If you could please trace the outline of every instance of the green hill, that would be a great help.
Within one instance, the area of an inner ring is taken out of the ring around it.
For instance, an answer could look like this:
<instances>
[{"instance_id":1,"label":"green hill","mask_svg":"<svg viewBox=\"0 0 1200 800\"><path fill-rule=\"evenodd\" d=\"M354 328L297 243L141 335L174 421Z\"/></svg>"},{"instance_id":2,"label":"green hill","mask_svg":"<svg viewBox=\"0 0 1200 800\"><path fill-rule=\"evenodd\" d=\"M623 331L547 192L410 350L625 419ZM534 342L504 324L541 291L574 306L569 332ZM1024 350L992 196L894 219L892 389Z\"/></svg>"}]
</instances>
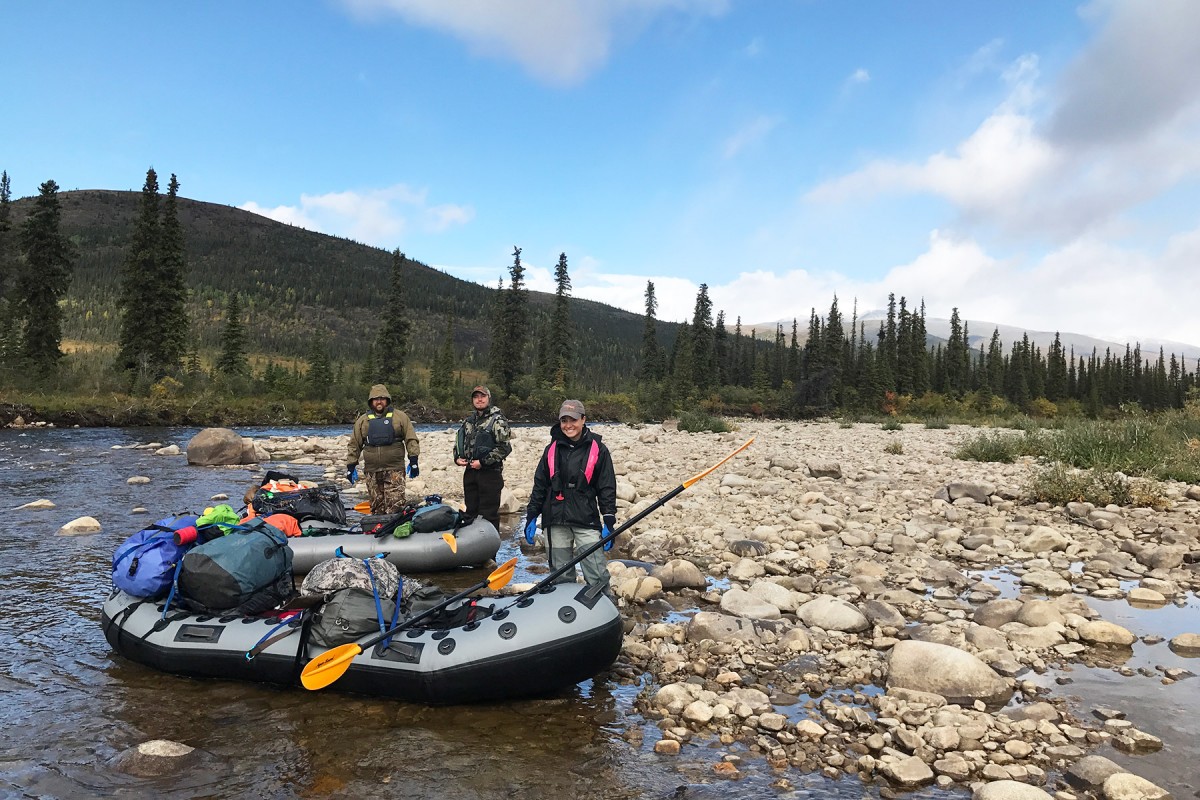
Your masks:
<instances>
[{"instance_id":1,"label":"green hill","mask_svg":"<svg viewBox=\"0 0 1200 800\"><path fill-rule=\"evenodd\" d=\"M244 302L243 318L254 355L288 359L304 357L315 333L324 331L333 360L345 363L358 362L374 339L389 281L392 256L383 249L290 226L237 208L179 198L179 216L186 235L193 340L202 354L216 350L227 293L240 292ZM73 346L113 346L121 326L117 302L121 267L138 208L139 192L79 189L60 193L63 231L77 248L73 280L67 297L63 336ZM458 369L485 370L489 344L491 304L495 289L467 282L413 260L409 253L406 280L411 289L406 300L413 325L409 366L429 365L443 339L447 318L454 319ZM636 369L643 317L595 302L572 298L572 319L580 341L575 366L581 389L610 392L626 385ZM530 292L534 341L554 295ZM659 340L669 347L678 326L660 322ZM14 224L19 225L33 198L13 202Z\"/></svg>"}]
</instances>

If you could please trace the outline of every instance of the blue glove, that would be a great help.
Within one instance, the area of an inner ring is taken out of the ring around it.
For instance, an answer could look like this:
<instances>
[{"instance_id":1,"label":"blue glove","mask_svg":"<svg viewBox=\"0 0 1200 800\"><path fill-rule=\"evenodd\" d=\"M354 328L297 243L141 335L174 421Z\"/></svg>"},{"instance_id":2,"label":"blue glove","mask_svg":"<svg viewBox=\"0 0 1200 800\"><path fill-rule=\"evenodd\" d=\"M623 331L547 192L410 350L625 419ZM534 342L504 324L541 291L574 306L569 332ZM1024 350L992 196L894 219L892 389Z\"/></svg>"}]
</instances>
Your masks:
<instances>
[{"instance_id":1,"label":"blue glove","mask_svg":"<svg viewBox=\"0 0 1200 800\"><path fill-rule=\"evenodd\" d=\"M603 526L601 532L602 539L611 535L612 531L616 526L616 520L615 515L605 515L603 518ZM615 542L615 536L606 540L603 546L603 551L608 552L612 548Z\"/></svg>"},{"instance_id":2,"label":"blue glove","mask_svg":"<svg viewBox=\"0 0 1200 800\"><path fill-rule=\"evenodd\" d=\"M537 528L537 516L530 517L525 526L524 533L526 541L530 545L534 545Z\"/></svg>"},{"instance_id":3,"label":"blue glove","mask_svg":"<svg viewBox=\"0 0 1200 800\"><path fill-rule=\"evenodd\" d=\"M418 457L410 457L406 475L410 478L415 478L419 476Z\"/></svg>"},{"instance_id":4,"label":"blue glove","mask_svg":"<svg viewBox=\"0 0 1200 800\"><path fill-rule=\"evenodd\" d=\"M357 464L347 467L347 477L348 481L352 484L356 483L358 479Z\"/></svg>"}]
</instances>

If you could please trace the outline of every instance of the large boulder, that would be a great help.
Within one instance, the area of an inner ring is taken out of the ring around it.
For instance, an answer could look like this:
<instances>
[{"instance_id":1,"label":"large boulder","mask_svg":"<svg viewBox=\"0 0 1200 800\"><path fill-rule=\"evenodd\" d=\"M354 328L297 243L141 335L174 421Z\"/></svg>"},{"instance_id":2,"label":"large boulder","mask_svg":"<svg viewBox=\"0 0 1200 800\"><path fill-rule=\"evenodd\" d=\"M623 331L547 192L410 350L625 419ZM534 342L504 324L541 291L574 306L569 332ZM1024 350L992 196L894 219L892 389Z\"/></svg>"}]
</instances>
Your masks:
<instances>
[{"instance_id":1,"label":"large boulder","mask_svg":"<svg viewBox=\"0 0 1200 800\"><path fill-rule=\"evenodd\" d=\"M974 655L952 646L929 642L901 641L892 648L889 658L888 690L895 687L939 694L952 703L968 706L978 699L991 708L1002 707L1013 695L1013 686L990 667Z\"/></svg>"},{"instance_id":2,"label":"large boulder","mask_svg":"<svg viewBox=\"0 0 1200 800\"><path fill-rule=\"evenodd\" d=\"M245 452L243 437L228 428L206 428L197 433L187 444L187 458L189 464L206 466L217 465L234 465L244 463Z\"/></svg>"}]
</instances>

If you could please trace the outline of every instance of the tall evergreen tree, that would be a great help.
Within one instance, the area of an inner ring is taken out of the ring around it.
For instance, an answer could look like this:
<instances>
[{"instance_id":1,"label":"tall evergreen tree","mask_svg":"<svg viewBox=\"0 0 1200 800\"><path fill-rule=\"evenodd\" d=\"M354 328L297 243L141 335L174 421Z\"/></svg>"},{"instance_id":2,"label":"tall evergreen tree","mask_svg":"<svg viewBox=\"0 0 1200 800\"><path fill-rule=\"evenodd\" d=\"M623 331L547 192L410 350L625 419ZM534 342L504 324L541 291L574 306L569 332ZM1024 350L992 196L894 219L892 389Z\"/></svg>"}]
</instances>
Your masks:
<instances>
[{"instance_id":1,"label":"tall evergreen tree","mask_svg":"<svg viewBox=\"0 0 1200 800\"><path fill-rule=\"evenodd\" d=\"M234 292L229 294L226 309L226 317L220 337L220 353L215 366L218 372L227 375L245 375L249 370L246 354L246 337L241 317L241 303L239 294Z\"/></svg>"},{"instance_id":2,"label":"tall evergreen tree","mask_svg":"<svg viewBox=\"0 0 1200 800\"><path fill-rule=\"evenodd\" d=\"M24 325L21 354L34 368L43 373L51 371L61 358L61 312L59 301L66 293L71 282L73 248L60 229L61 209L57 194L59 187L54 180L41 183L33 208L23 223L20 240L23 262L17 277L16 295Z\"/></svg>"},{"instance_id":3,"label":"tall evergreen tree","mask_svg":"<svg viewBox=\"0 0 1200 800\"><path fill-rule=\"evenodd\" d=\"M152 373L157 371L157 355L162 333L157 324L157 316L151 311L157 307L161 284L160 261L162 250L160 241L159 186L156 171L151 168L147 171L133 233L122 269L121 290L118 303L121 311L121 322L117 363L123 369Z\"/></svg>"},{"instance_id":4,"label":"tall evergreen tree","mask_svg":"<svg viewBox=\"0 0 1200 800\"><path fill-rule=\"evenodd\" d=\"M442 402L449 402L452 398L454 386L454 368L455 358L454 335L454 320L452 316L447 315L446 322L446 327L441 346L431 368L430 377L430 390L436 399Z\"/></svg>"},{"instance_id":5,"label":"tall evergreen tree","mask_svg":"<svg viewBox=\"0 0 1200 800\"><path fill-rule=\"evenodd\" d=\"M549 384L558 391L564 391L569 382L573 353L574 340L570 317L570 301L571 283L568 271L568 262L565 252L560 254L555 270L556 290L548 340L549 351L547 360L550 368Z\"/></svg>"},{"instance_id":6,"label":"tall evergreen tree","mask_svg":"<svg viewBox=\"0 0 1200 800\"><path fill-rule=\"evenodd\" d=\"M19 331L17 323L18 312L12 286L16 272L16 264L12 239L11 194L10 181L7 171L2 171L0 175L0 366L15 359L19 351Z\"/></svg>"},{"instance_id":7,"label":"tall evergreen tree","mask_svg":"<svg viewBox=\"0 0 1200 800\"><path fill-rule=\"evenodd\" d=\"M657 325L656 321L657 303L654 283L648 280L644 294L645 302L645 311L638 373L638 378L645 383L660 380L663 376L664 371L663 354L657 340Z\"/></svg>"},{"instance_id":8,"label":"tall evergreen tree","mask_svg":"<svg viewBox=\"0 0 1200 800\"><path fill-rule=\"evenodd\" d=\"M517 379L524 374L524 350L528 327L527 304L528 292L523 283L524 268L520 261L521 248L514 246L508 290L501 289L497 300L498 304L492 334L489 373L491 381L498 384L503 392L510 394L514 391Z\"/></svg>"},{"instance_id":9,"label":"tall evergreen tree","mask_svg":"<svg viewBox=\"0 0 1200 800\"><path fill-rule=\"evenodd\" d=\"M187 267L185 241L178 214L178 200L179 180L172 173L163 209L160 233L160 251L159 260L161 279L153 315L161 332L154 359L156 373L161 374L178 367L187 350L189 323L187 311Z\"/></svg>"},{"instance_id":10,"label":"tall evergreen tree","mask_svg":"<svg viewBox=\"0 0 1200 800\"><path fill-rule=\"evenodd\" d=\"M714 347L714 367L716 371L714 378L714 385L723 386L729 383L728 357L729 339L725 323L725 314L723 309L718 312L714 325L713 343Z\"/></svg>"},{"instance_id":11,"label":"tall evergreen tree","mask_svg":"<svg viewBox=\"0 0 1200 800\"><path fill-rule=\"evenodd\" d=\"M701 283L697 294L691 328L692 383L701 390L706 390L714 385L717 372L715 362L714 329L712 310L713 306L709 298L707 284Z\"/></svg>"},{"instance_id":12,"label":"tall evergreen tree","mask_svg":"<svg viewBox=\"0 0 1200 800\"><path fill-rule=\"evenodd\" d=\"M11 206L11 190L10 181L7 171L2 171L0 175L0 300L7 300L10 296L10 286L15 270L11 246L12 213Z\"/></svg>"},{"instance_id":13,"label":"tall evergreen tree","mask_svg":"<svg viewBox=\"0 0 1200 800\"><path fill-rule=\"evenodd\" d=\"M376 358L378 371L377 381L398 387L402 383L404 367L408 352L411 323L409 319L405 298L404 267L407 257L397 248L393 253L388 296L383 315L383 322L375 343Z\"/></svg>"},{"instance_id":14,"label":"tall evergreen tree","mask_svg":"<svg viewBox=\"0 0 1200 800\"><path fill-rule=\"evenodd\" d=\"M330 360L328 344L323 334L318 332L311 341L308 358L309 368L306 377L309 390L312 396L317 399L326 399L333 382L333 368Z\"/></svg>"}]
</instances>

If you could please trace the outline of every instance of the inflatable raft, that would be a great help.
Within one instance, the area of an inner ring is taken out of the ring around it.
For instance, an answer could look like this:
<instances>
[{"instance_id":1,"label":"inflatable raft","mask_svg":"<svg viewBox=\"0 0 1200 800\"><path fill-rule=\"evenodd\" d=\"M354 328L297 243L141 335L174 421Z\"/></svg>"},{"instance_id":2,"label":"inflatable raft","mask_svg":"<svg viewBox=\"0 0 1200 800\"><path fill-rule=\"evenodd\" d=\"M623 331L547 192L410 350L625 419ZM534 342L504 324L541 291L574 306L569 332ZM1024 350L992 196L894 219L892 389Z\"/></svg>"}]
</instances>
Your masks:
<instances>
[{"instance_id":1,"label":"inflatable raft","mask_svg":"<svg viewBox=\"0 0 1200 800\"><path fill-rule=\"evenodd\" d=\"M428 533L415 533L399 539L389 535L381 538L361 533L354 533L332 528L329 533L321 533L319 529L305 528L305 536L287 538L293 554L293 571L298 574L306 573L320 562L334 557L339 547L343 554L353 558L369 558L381 553L403 573L439 571L465 566L479 566L493 560L500 546L500 535L491 523L481 517L453 532L457 542L457 552L451 550L440 532Z\"/></svg>"},{"instance_id":2,"label":"inflatable raft","mask_svg":"<svg viewBox=\"0 0 1200 800\"><path fill-rule=\"evenodd\" d=\"M598 588L579 584L556 584L513 605L513 598L492 598L476 602L473 620L456 626L420 627L405 631L355 657L346 672L329 688L432 705L442 705L549 695L590 678L611 666L621 649L622 621L616 608ZM301 669L313 658L326 651L307 641L306 611L286 623L279 618L212 617L175 609L162 616L163 601L145 601L116 590L104 603L101 620L105 637L115 652L135 662L172 674L206 678L236 679L298 687Z\"/></svg>"}]
</instances>

